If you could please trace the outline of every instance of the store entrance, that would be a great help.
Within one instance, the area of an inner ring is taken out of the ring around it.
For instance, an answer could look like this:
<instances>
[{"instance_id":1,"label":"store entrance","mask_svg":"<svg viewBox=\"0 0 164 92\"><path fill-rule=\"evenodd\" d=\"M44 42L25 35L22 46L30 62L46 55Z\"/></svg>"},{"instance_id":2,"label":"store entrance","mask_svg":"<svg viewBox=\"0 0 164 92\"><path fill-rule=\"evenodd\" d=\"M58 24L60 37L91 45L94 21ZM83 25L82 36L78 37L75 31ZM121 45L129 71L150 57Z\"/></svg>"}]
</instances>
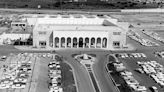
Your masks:
<instances>
[{"instance_id":1,"label":"store entrance","mask_svg":"<svg viewBox=\"0 0 164 92\"><path fill-rule=\"evenodd\" d=\"M83 46L83 38L79 38L79 47L82 48Z\"/></svg>"}]
</instances>

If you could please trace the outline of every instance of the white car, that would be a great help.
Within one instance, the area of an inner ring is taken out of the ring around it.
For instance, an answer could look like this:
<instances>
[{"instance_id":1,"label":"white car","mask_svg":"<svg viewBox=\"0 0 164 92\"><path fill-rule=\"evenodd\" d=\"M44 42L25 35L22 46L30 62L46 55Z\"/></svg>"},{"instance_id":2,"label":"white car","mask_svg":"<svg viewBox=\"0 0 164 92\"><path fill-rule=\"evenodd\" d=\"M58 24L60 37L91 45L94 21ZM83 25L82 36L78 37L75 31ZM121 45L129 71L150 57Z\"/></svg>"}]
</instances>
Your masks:
<instances>
[{"instance_id":1,"label":"white car","mask_svg":"<svg viewBox=\"0 0 164 92\"><path fill-rule=\"evenodd\" d=\"M124 55L127 59L129 57L127 53L124 53Z\"/></svg>"},{"instance_id":2,"label":"white car","mask_svg":"<svg viewBox=\"0 0 164 92\"><path fill-rule=\"evenodd\" d=\"M60 65L57 65L56 68L60 69L61 68Z\"/></svg>"},{"instance_id":3,"label":"white car","mask_svg":"<svg viewBox=\"0 0 164 92\"><path fill-rule=\"evenodd\" d=\"M157 87L153 86L149 88L151 89L150 90L153 92L158 92L158 91Z\"/></svg>"},{"instance_id":4,"label":"white car","mask_svg":"<svg viewBox=\"0 0 164 92\"><path fill-rule=\"evenodd\" d=\"M125 71L120 73L122 76L132 76L132 73L128 71Z\"/></svg>"},{"instance_id":5,"label":"white car","mask_svg":"<svg viewBox=\"0 0 164 92\"><path fill-rule=\"evenodd\" d=\"M49 88L56 87L59 85L56 83L50 83Z\"/></svg>"},{"instance_id":6,"label":"white car","mask_svg":"<svg viewBox=\"0 0 164 92\"><path fill-rule=\"evenodd\" d=\"M57 82L58 84L57 79L53 78L51 81L52 84L57 84Z\"/></svg>"},{"instance_id":7,"label":"white car","mask_svg":"<svg viewBox=\"0 0 164 92\"><path fill-rule=\"evenodd\" d=\"M137 58L138 56L138 54L136 53L132 53L133 57Z\"/></svg>"},{"instance_id":8,"label":"white car","mask_svg":"<svg viewBox=\"0 0 164 92\"><path fill-rule=\"evenodd\" d=\"M16 84L12 85L12 88L25 88L26 85L22 84Z\"/></svg>"},{"instance_id":9,"label":"white car","mask_svg":"<svg viewBox=\"0 0 164 92\"><path fill-rule=\"evenodd\" d=\"M121 58L126 58L124 54L120 54Z\"/></svg>"},{"instance_id":10,"label":"white car","mask_svg":"<svg viewBox=\"0 0 164 92\"><path fill-rule=\"evenodd\" d=\"M19 82L26 83L27 81L27 79L25 78L18 78L14 80L15 83Z\"/></svg>"},{"instance_id":11,"label":"white car","mask_svg":"<svg viewBox=\"0 0 164 92\"><path fill-rule=\"evenodd\" d=\"M141 53L136 53L140 59L142 57Z\"/></svg>"},{"instance_id":12,"label":"white car","mask_svg":"<svg viewBox=\"0 0 164 92\"><path fill-rule=\"evenodd\" d=\"M59 87L57 86L55 87L51 87L49 92L59 92L58 89L59 91Z\"/></svg>"},{"instance_id":13,"label":"white car","mask_svg":"<svg viewBox=\"0 0 164 92\"><path fill-rule=\"evenodd\" d=\"M28 76L28 74L22 73L18 76L20 77L27 78Z\"/></svg>"},{"instance_id":14,"label":"white car","mask_svg":"<svg viewBox=\"0 0 164 92\"><path fill-rule=\"evenodd\" d=\"M147 89L145 86L137 85L133 87L135 91L139 91L140 92L148 90Z\"/></svg>"},{"instance_id":15,"label":"white car","mask_svg":"<svg viewBox=\"0 0 164 92\"><path fill-rule=\"evenodd\" d=\"M51 75L48 77L53 78L57 78L55 79L60 78L61 78L61 75L57 74L52 75L54 74Z\"/></svg>"},{"instance_id":16,"label":"white car","mask_svg":"<svg viewBox=\"0 0 164 92\"><path fill-rule=\"evenodd\" d=\"M43 54L42 57L44 57L44 58L48 56L45 54Z\"/></svg>"},{"instance_id":17,"label":"white car","mask_svg":"<svg viewBox=\"0 0 164 92\"><path fill-rule=\"evenodd\" d=\"M49 62L49 64L56 64L58 62L54 61L50 61L52 62Z\"/></svg>"},{"instance_id":18,"label":"white car","mask_svg":"<svg viewBox=\"0 0 164 92\"><path fill-rule=\"evenodd\" d=\"M147 57L144 53L140 53L142 57L146 58Z\"/></svg>"},{"instance_id":19,"label":"white car","mask_svg":"<svg viewBox=\"0 0 164 92\"><path fill-rule=\"evenodd\" d=\"M54 64L52 64L47 66L50 68L53 68L57 66Z\"/></svg>"},{"instance_id":20,"label":"white car","mask_svg":"<svg viewBox=\"0 0 164 92\"><path fill-rule=\"evenodd\" d=\"M52 56L52 54L48 53L47 56L49 58L53 57Z\"/></svg>"},{"instance_id":21,"label":"white car","mask_svg":"<svg viewBox=\"0 0 164 92\"><path fill-rule=\"evenodd\" d=\"M141 68L138 68L134 70L136 71L143 74L144 72Z\"/></svg>"},{"instance_id":22,"label":"white car","mask_svg":"<svg viewBox=\"0 0 164 92\"><path fill-rule=\"evenodd\" d=\"M6 80L2 82L1 83L1 84L12 85L14 83L12 81Z\"/></svg>"},{"instance_id":23,"label":"white car","mask_svg":"<svg viewBox=\"0 0 164 92\"><path fill-rule=\"evenodd\" d=\"M0 89L6 89L10 87L10 85L4 84L0 84Z\"/></svg>"},{"instance_id":24,"label":"white car","mask_svg":"<svg viewBox=\"0 0 164 92\"><path fill-rule=\"evenodd\" d=\"M134 85L139 84L137 80L133 79L127 79L129 80L125 80L128 85Z\"/></svg>"},{"instance_id":25,"label":"white car","mask_svg":"<svg viewBox=\"0 0 164 92\"><path fill-rule=\"evenodd\" d=\"M28 61L29 64L33 63L31 62L33 61Z\"/></svg>"},{"instance_id":26,"label":"white car","mask_svg":"<svg viewBox=\"0 0 164 92\"><path fill-rule=\"evenodd\" d=\"M59 65L60 63L61 62L56 62L56 65Z\"/></svg>"}]
</instances>

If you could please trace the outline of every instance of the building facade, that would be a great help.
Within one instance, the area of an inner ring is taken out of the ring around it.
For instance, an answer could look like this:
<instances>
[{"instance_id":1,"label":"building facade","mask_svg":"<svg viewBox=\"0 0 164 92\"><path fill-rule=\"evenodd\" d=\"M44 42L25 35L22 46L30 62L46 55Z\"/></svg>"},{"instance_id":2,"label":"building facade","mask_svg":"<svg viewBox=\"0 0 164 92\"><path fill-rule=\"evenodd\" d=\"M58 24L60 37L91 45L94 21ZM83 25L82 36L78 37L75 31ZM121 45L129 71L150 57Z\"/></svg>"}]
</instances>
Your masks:
<instances>
[{"instance_id":1,"label":"building facade","mask_svg":"<svg viewBox=\"0 0 164 92\"><path fill-rule=\"evenodd\" d=\"M85 48L104 49L110 49L108 50L115 48L122 48L126 47L126 34L128 30L128 23L122 22L117 22L119 21L108 16L104 16L88 15L50 15L52 16L47 16L43 18L38 18L34 21L36 21L35 26L33 30L33 46L39 48L57 49L74 48Z\"/></svg>"}]
</instances>

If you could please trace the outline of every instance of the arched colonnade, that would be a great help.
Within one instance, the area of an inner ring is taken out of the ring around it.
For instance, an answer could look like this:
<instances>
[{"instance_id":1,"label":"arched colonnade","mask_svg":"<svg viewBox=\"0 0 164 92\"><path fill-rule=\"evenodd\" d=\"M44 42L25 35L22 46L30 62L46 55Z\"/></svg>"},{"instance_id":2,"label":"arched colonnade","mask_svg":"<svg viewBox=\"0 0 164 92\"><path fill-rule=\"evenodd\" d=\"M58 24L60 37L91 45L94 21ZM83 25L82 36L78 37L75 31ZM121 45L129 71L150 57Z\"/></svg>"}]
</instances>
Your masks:
<instances>
[{"instance_id":1,"label":"arched colonnade","mask_svg":"<svg viewBox=\"0 0 164 92\"><path fill-rule=\"evenodd\" d=\"M63 37L55 37L54 40L54 48L107 48L107 38L105 37L101 38L103 37L94 38L96 37L90 37L92 38L87 37L83 38L83 37L78 38L76 37L65 37L67 38Z\"/></svg>"}]
</instances>

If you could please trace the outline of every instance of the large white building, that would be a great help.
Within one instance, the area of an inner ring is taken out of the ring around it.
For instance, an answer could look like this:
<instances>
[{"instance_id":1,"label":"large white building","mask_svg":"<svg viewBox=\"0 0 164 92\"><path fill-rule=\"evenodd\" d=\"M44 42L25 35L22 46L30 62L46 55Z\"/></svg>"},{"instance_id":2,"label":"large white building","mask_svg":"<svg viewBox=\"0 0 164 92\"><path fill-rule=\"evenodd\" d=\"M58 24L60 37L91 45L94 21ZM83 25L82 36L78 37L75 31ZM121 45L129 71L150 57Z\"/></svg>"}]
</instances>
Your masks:
<instances>
[{"instance_id":1,"label":"large white building","mask_svg":"<svg viewBox=\"0 0 164 92\"><path fill-rule=\"evenodd\" d=\"M39 16L35 16L35 18L31 18L27 19L29 25L33 25L34 26L33 33L33 46L39 48L52 49L79 48L96 48L100 49L100 48L104 49L108 49L108 50L116 48L124 48L127 46L126 39L126 34L128 30L128 23L124 22L118 22L118 20L105 15L106 16L86 15L37 15Z\"/></svg>"}]
</instances>

